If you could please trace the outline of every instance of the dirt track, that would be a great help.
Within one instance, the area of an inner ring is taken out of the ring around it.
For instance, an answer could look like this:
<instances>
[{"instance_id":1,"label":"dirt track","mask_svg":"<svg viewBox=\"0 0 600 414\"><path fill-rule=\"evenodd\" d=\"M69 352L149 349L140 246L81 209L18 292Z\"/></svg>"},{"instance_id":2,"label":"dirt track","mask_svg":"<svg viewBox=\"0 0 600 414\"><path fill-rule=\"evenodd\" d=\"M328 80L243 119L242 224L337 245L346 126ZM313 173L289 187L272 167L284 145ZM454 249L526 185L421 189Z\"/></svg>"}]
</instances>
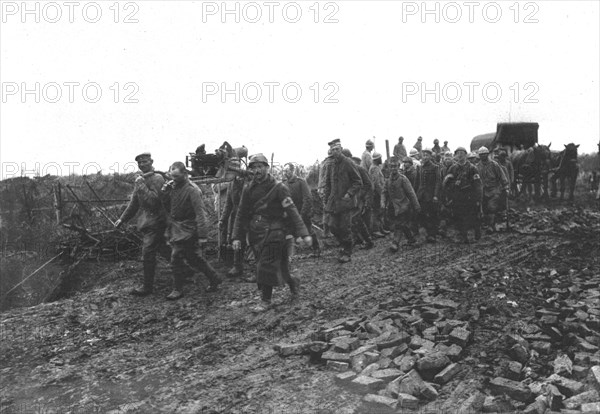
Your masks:
<instances>
[{"instance_id":1,"label":"dirt track","mask_svg":"<svg viewBox=\"0 0 600 414\"><path fill-rule=\"evenodd\" d=\"M389 239L378 240L373 251L358 250L349 264L339 266L335 259L335 249L328 249L320 259L300 257L293 262L294 273L302 280L301 301L290 303L287 288L274 291L275 309L259 315L251 314L250 307L259 300L255 285L227 281L218 293L205 293L205 278L196 278L181 301L173 303L163 300L171 285L165 267L158 279L158 293L140 300L127 295L142 267L138 262L89 264L89 275L97 279L92 289L66 300L25 309L15 309L2 314L1 399L2 413L40 407L47 412L65 412L69 406L73 412L235 412L322 412L341 413L364 412L361 397L334 384L335 373L309 361L307 356L280 357L273 349L273 344L301 342L323 325L340 318L372 313L392 300L413 305L437 296L460 303L456 314L471 323L475 337L462 356L466 369L441 388L439 398L425 407L433 412L443 409L453 410L476 389L484 391L505 351L502 336L520 329L546 299L553 284L553 278L591 280L600 273L598 229L578 224L565 230L500 233L486 236L477 244L461 245L445 241L405 248L395 255L388 253ZM573 213L583 224L599 216L592 212ZM519 222L516 229L531 229L536 217ZM550 219L557 215L549 211Z\"/></svg>"}]
</instances>

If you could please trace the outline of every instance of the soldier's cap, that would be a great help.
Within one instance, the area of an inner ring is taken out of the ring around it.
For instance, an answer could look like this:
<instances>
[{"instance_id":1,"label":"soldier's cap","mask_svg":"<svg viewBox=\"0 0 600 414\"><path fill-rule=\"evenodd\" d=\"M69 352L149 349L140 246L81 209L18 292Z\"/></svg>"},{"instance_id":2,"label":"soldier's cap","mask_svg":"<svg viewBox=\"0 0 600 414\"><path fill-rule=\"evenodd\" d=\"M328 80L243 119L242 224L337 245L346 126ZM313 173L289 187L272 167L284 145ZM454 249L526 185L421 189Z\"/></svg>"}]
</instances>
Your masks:
<instances>
[{"instance_id":1,"label":"soldier's cap","mask_svg":"<svg viewBox=\"0 0 600 414\"><path fill-rule=\"evenodd\" d=\"M434 139L433 143L434 141L434 144L438 144L439 142L439 140L438 139Z\"/></svg>"},{"instance_id":2,"label":"soldier's cap","mask_svg":"<svg viewBox=\"0 0 600 414\"><path fill-rule=\"evenodd\" d=\"M448 143L447 139L445 142L444 140L444 144L447 144Z\"/></svg>"},{"instance_id":3,"label":"soldier's cap","mask_svg":"<svg viewBox=\"0 0 600 414\"><path fill-rule=\"evenodd\" d=\"M506 156L508 155L506 150L505 149L501 149L499 150L498 151L498 156Z\"/></svg>"},{"instance_id":4,"label":"soldier's cap","mask_svg":"<svg viewBox=\"0 0 600 414\"><path fill-rule=\"evenodd\" d=\"M462 151L466 154L467 154L467 150L463 147L457 147L454 152L454 154L455 154L460 151Z\"/></svg>"},{"instance_id":5,"label":"soldier's cap","mask_svg":"<svg viewBox=\"0 0 600 414\"><path fill-rule=\"evenodd\" d=\"M419 135L418 140L422 140L422 137L420 136Z\"/></svg>"},{"instance_id":6,"label":"soldier's cap","mask_svg":"<svg viewBox=\"0 0 600 414\"><path fill-rule=\"evenodd\" d=\"M489 154L489 149L487 147L483 146L479 148L478 153L479 154Z\"/></svg>"},{"instance_id":7,"label":"soldier's cap","mask_svg":"<svg viewBox=\"0 0 600 414\"><path fill-rule=\"evenodd\" d=\"M404 140L404 138L405 137L401 136L400 135L399 140Z\"/></svg>"},{"instance_id":8,"label":"soldier's cap","mask_svg":"<svg viewBox=\"0 0 600 414\"><path fill-rule=\"evenodd\" d=\"M409 155L412 156L416 155L418 154L418 150L414 148L411 148L409 152Z\"/></svg>"},{"instance_id":9,"label":"soldier's cap","mask_svg":"<svg viewBox=\"0 0 600 414\"><path fill-rule=\"evenodd\" d=\"M367 140L365 145L368 146L374 146L374 142L370 139L368 140Z\"/></svg>"},{"instance_id":10,"label":"soldier's cap","mask_svg":"<svg viewBox=\"0 0 600 414\"><path fill-rule=\"evenodd\" d=\"M380 153L374 152L372 156L373 161L374 160L381 159L382 157Z\"/></svg>"},{"instance_id":11,"label":"soldier's cap","mask_svg":"<svg viewBox=\"0 0 600 414\"><path fill-rule=\"evenodd\" d=\"M413 164L413 159L410 157L404 157L403 160L403 162L407 162L411 164Z\"/></svg>"},{"instance_id":12,"label":"soldier's cap","mask_svg":"<svg viewBox=\"0 0 600 414\"><path fill-rule=\"evenodd\" d=\"M262 163L267 166L269 166L269 163L267 159L262 153L257 153L259 154L252 155L249 160L248 166L250 166L253 164L258 163Z\"/></svg>"},{"instance_id":13,"label":"soldier's cap","mask_svg":"<svg viewBox=\"0 0 600 414\"><path fill-rule=\"evenodd\" d=\"M433 153L432 149L430 148L426 148L422 150L423 154L425 152L427 152L432 155Z\"/></svg>"},{"instance_id":14,"label":"soldier's cap","mask_svg":"<svg viewBox=\"0 0 600 414\"><path fill-rule=\"evenodd\" d=\"M345 157L352 158L352 155L351 151L347 148L343 148L341 152Z\"/></svg>"},{"instance_id":15,"label":"soldier's cap","mask_svg":"<svg viewBox=\"0 0 600 414\"><path fill-rule=\"evenodd\" d=\"M149 152L145 152L140 154L135 157L135 161L138 162L143 159L151 159L151 153Z\"/></svg>"},{"instance_id":16,"label":"soldier's cap","mask_svg":"<svg viewBox=\"0 0 600 414\"><path fill-rule=\"evenodd\" d=\"M341 140L339 139L335 139L329 142L328 143L329 147L330 145L330 149L337 148L337 147L341 147Z\"/></svg>"}]
</instances>

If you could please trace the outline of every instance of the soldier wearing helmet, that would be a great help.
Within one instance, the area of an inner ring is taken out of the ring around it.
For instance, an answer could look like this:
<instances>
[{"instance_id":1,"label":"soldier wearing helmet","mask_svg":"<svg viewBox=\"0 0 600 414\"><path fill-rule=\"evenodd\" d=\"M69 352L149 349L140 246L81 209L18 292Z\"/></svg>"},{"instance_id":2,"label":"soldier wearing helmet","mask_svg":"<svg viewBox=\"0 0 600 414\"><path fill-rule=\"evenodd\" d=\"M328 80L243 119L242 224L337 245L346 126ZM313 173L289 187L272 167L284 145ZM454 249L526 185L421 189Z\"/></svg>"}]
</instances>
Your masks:
<instances>
[{"instance_id":1,"label":"soldier wearing helmet","mask_svg":"<svg viewBox=\"0 0 600 414\"><path fill-rule=\"evenodd\" d=\"M475 239L478 240L481 236L480 228L481 190L481 180L477 168L467 161L467 153L466 149L462 147L458 147L455 151L456 163L451 166L442 184L451 203L453 214L457 221L461 242L468 243L468 230L472 227L475 232Z\"/></svg>"},{"instance_id":2,"label":"soldier wearing helmet","mask_svg":"<svg viewBox=\"0 0 600 414\"><path fill-rule=\"evenodd\" d=\"M444 144L441 149L442 149L442 153L450 152L450 148L448 146L448 141L446 140L445 142L444 140Z\"/></svg>"},{"instance_id":3,"label":"soldier wearing helmet","mask_svg":"<svg viewBox=\"0 0 600 414\"><path fill-rule=\"evenodd\" d=\"M439 145L439 141L438 139L434 139L433 143L434 143L433 147L431 149L433 154L436 156L440 155L442 153L442 149Z\"/></svg>"},{"instance_id":4,"label":"soldier wearing helmet","mask_svg":"<svg viewBox=\"0 0 600 414\"><path fill-rule=\"evenodd\" d=\"M288 188L282 183L277 181L269 172L269 162L263 154L256 154L250 158L248 166L253 171L253 181L243 188L233 230L233 250L239 250L242 244L241 239L245 236L247 228L249 243L253 249L257 264L256 272L257 284L262 293L262 304L253 309L258 312L267 310L270 306L273 288L286 282L289 286L293 296L298 297L298 281L289 276L286 240L286 215L299 241L310 245L312 240L292 199Z\"/></svg>"},{"instance_id":5,"label":"soldier wearing helmet","mask_svg":"<svg viewBox=\"0 0 600 414\"><path fill-rule=\"evenodd\" d=\"M339 242L342 248L342 252L338 259L339 263L348 263L351 259L353 244L351 229L353 217L359 212L358 207L357 196L363 184L361 177L353 162L342 154L342 148L339 138L328 143L332 152L333 161L327 170L324 179L323 202L323 209L328 215L329 229Z\"/></svg>"},{"instance_id":6,"label":"soldier wearing helmet","mask_svg":"<svg viewBox=\"0 0 600 414\"><path fill-rule=\"evenodd\" d=\"M423 138L420 136L419 136L416 143L414 144L413 148L416 149L419 154L421 153L422 149L422 142Z\"/></svg>"},{"instance_id":7,"label":"soldier wearing helmet","mask_svg":"<svg viewBox=\"0 0 600 414\"><path fill-rule=\"evenodd\" d=\"M476 166L479 159L478 155L477 153L473 151L474 152L469 153L467 157L468 163L469 161L472 165Z\"/></svg>"},{"instance_id":8,"label":"soldier wearing helmet","mask_svg":"<svg viewBox=\"0 0 600 414\"><path fill-rule=\"evenodd\" d=\"M362 155L360 165L368 171L372 163L372 157L371 152L375 149L375 145L373 140L369 139L368 141L367 139L365 146L366 148Z\"/></svg>"},{"instance_id":9,"label":"soldier wearing helmet","mask_svg":"<svg viewBox=\"0 0 600 414\"><path fill-rule=\"evenodd\" d=\"M502 208L504 204L502 197L507 195L509 184L508 179L501 166L495 161L489 159L489 151L487 147L483 146L478 151L479 161L476 165L480 175L483 189L482 208L486 224L490 226L490 231L496 231L495 222L495 216Z\"/></svg>"},{"instance_id":10,"label":"soldier wearing helmet","mask_svg":"<svg viewBox=\"0 0 600 414\"><path fill-rule=\"evenodd\" d=\"M416 193L421 207L421 223L427 232L427 242L434 243L437 235L439 218L438 213L442 179L441 174L440 167L433 159L434 153L432 149L427 148L422 151L422 163L418 177L419 180Z\"/></svg>"}]
</instances>

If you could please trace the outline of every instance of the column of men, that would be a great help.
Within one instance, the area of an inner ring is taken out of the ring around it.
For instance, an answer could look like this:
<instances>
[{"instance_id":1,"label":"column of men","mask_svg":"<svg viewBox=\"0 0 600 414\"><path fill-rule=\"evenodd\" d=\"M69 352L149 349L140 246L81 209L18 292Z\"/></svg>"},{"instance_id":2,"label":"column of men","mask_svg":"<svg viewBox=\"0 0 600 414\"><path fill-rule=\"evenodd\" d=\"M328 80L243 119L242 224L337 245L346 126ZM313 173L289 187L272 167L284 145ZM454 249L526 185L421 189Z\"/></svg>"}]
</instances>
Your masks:
<instances>
[{"instance_id":1,"label":"column of men","mask_svg":"<svg viewBox=\"0 0 600 414\"><path fill-rule=\"evenodd\" d=\"M451 154L445 140L443 148L436 139L432 148L422 148L421 136L408 155L401 136L394 148L394 155L384 163L372 140L368 140L361 158L353 157L349 150L342 147L340 138L329 142L328 157L320 164L318 190L323 206L323 223L324 237L334 236L340 244L339 263L350 262L356 244L361 242L366 250L374 246L372 238L381 238L393 232L390 250L397 253L404 235L408 245L416 244L420 226L425 228L427 243L435 243L438 235L445 236L448 224L453 218L456 223L461 242L469 243L468 230L473 228L476 241L481 237L481 219L484 214L491 231L495 231L494 216L503 208L513 168L503 152L498 155L499 162L489 159L489 150L483 146L478 152L478 163L468 163L466 148L459 147ZM229 183L224 211L219 226L222 239L234 249L234 264L227 276L257 283L262 295L262 302L257 311L269 308L274 287L287 284L293 297L297 297L300 282L290 275L289 262L294 241L311 245L315 255L320 255L321 247L312 223L312 197L306 181L296 173L296 166L291 163L284 165L285 184L277 181L270 173L268 160L260 153L249 158L248 169L251 174ZM169 258L173 275L173 289L166 299L175 300L182 297L184 281L192 269L204 274L209 280L208 291L215 292L223 280L203 256L203 246L207 241L208 230L202 192L190 179L184 163L176 162L170 166L168 176L155 170L150 152L134 157L140 169L129 204L115 225L119 227L138 213L138 228L143 235L143 281L131 294L145 296L153 292L157 253ZM244 253L248 244L257 262L255 275L244 278Z\"/></svg>"}]
</instances>

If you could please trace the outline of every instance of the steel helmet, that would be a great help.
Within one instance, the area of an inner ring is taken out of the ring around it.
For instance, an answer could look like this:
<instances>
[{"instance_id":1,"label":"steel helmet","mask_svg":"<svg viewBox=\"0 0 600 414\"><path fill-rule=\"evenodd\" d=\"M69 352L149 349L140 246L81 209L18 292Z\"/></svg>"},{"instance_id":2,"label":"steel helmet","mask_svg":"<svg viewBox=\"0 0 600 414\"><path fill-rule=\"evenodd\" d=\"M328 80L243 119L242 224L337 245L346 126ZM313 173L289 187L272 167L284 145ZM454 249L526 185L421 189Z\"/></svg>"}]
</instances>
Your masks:
<instances>
[{"instance_id":1,"label":"steel helmet","mask_svg":"<svg viewBox=\"0 0 600 414\"><path fill-rule=\"evenodd\" d=\"M248 165L250 166L255 163L262 163L266 165L267 166L269 166L269 163L267 159L262 153L257 153L259 154L252 155L250 158Z\"/></svg>"},{"instance_id":2,"label":"steel helmet","mask_svg":"<svg viewBox=\"0 0 600 414\"><path fill-rule=\"evenodd\" d=\"M433 150L430 148L428 147L422 150L423 154L424 152L428 152L429 154L433 154Z\"/></svg>"},{"instance_id":3,"label":"steel helmet","mask_svg":"<svg viewBox=\"0 0 600 414\"><path fill-rule=\"evenodd\" d=\"M467 150L463 147L457 147L454 152L455 155L458 151L462 151L466 154L467 154Z\"/></svg>"},{"instance_id":4,"label":"steel helmet","mask_svg":"<svg viewBox=\"0 0 600 414\"><path fill-rule=\"evenodd\" d=\"M418 153L417 149L413 148L411 150L410 148L409 155L412 156L417 155Z\"/></svg>"},{"instance_id":5,"label":"steel helmet","mask_svg":"<svg viewBox=\"0 0 600 414\"><path fill-rule=\"evenodd\" d=\"M489 154L489 149L487 147L483 146L481 147L480 147L477 153L480 155L483 154Z\"/></svg>"},{"instance_id":6,"label":"steel helmet","mask_svg":"<svg viewBox=\"0 0 600 414\"><path fill-rule=\"evenodd\" d=\"M372 156L373 161L374 160L379 159L381 159L381 157L382 157L380 153L374 152Z\"/></svg>"}]
</instances>

